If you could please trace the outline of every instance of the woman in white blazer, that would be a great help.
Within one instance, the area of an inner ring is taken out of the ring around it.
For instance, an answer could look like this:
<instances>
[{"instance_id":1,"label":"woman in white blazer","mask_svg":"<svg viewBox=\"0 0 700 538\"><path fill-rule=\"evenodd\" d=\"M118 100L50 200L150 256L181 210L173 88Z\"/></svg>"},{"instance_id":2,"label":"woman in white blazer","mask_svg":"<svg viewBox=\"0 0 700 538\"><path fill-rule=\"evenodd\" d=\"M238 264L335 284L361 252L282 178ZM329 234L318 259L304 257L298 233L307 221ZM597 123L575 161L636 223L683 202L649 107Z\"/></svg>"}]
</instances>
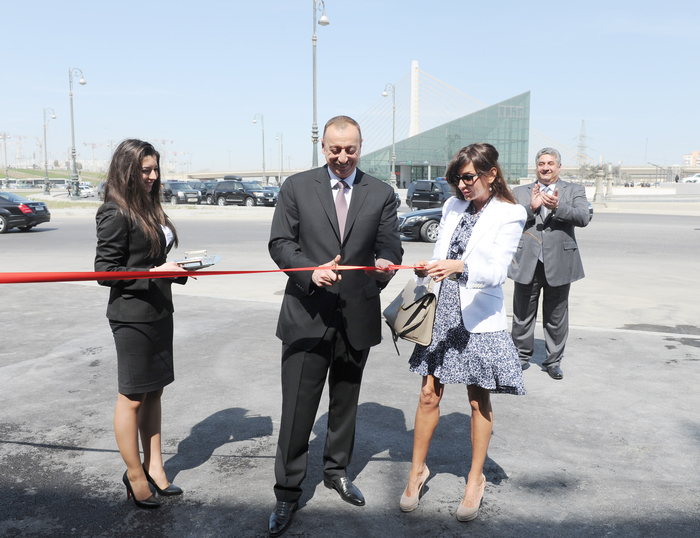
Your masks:
<instances>
[{"instance_id":1,"label":"woman in white blazer","mask_svg":"<svg viewBox=\"0 0 700 538\"><path fill-rule=\"evenodd\" d=\"M485 486L483 468L492 431L492 413L490 393L526 394L516 349L507 330L505 306L502 284L506 281L507 270L519 242L526 219L525 209L516 203L507 186L498 162L498 151L491 144L479 143L464 147L452 158L445 177L453 187L455 195L445 203L437 241L431 261L419 261L415 272L418 280L432 278L435 282L434 291L438 299L431 343L427 346L417 345L409 361L411 371L423 376L421 392L415 422L412 465L407 486L400 500L400 508L407 512L417 509L423 487L429 475L426 459L430 441L439 419L439 406L445 384L466 384L471 407L472 462L463 499L457 510L457 520L470 521L477 517Z\"/></svg>"}]
</instances>

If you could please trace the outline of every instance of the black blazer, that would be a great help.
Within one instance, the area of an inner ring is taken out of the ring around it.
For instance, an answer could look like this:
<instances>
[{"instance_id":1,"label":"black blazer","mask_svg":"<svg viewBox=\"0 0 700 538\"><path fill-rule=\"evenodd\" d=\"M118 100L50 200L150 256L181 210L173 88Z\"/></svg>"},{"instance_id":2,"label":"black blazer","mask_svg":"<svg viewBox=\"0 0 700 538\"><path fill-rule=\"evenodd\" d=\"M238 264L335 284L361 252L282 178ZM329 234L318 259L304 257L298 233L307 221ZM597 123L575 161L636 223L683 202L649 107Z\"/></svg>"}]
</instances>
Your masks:
<instances>
[{"instance_id":1,"label":"black blazer","mask_svg":"<svg viewBox=\"0 0 700 538\"><path fill-rule=\"evenodd\" d=\"M112 202L105 202L96 213L97 243L94 267L96 271L148 271L150 268L164 264L172 244L166 250L165 237L161 230L158 230L162 248L160 257L152 258L149 254L149 246L140 226L123 215L116 204ZM100 285L111 287L107 315L110 320L129 322L149 322L159 320L172 314L174 310L172 301L171 286L173 279L136 279L138 280L98 281ZM184 284L188 277L175 279L176 283Z\"/></svg>"},{"instance_id":2,"label":"black blazer","mask_svg":"<svg viewBox=\"0 0 700 538\"><path fill-rule=\"evenodd\" d=\"M340 237L329 173L326 166L288 177L281 187L271 229L269 248L270 255L280 268L311 267L329 262L341 253L340 265L374 266L376 258L384 258L395 264L401 264L403 251L398 230L394 191L390 186L358 170L352 191L344 238ZM276 334L283 342L296 348L310 350L321 340L335 312L339 307L350 344L356 349L366 349L381 342L381 309L379 292L386 285L359 271L347 271L343 273L341 281L332 287L318 288L312 281L312 272L289 272Z\"/></svg>"}]
</instances>

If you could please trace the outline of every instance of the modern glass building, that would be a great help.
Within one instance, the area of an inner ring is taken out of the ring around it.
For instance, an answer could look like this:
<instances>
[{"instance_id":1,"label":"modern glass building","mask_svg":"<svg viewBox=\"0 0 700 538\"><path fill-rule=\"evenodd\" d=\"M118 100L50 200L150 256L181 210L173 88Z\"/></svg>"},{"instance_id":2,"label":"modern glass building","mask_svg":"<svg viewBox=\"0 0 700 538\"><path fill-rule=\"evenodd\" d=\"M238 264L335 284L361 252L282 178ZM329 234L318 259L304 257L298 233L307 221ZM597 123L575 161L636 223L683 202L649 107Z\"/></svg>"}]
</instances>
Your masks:
<instances>
[{"instance_id":1,"label":"modern glass building","mask_svg":"<svg viewBox=\"0 0 700 538\"><path fill-rule=\"evenodd\" d=\"M406 139L396 142L396 170L398 186L405 188L413 181L444 176L446 167L452 157L461 148L475 142L488 142L495 146L499 152L499 160L506 178L510 182L517 182L519 178L527 176L529 130L530 91L478 111ZM391 176L391 161L392 145L361 156L359 164L360 169L380 179L389 181Z\"/></svg>"}]
</instances>

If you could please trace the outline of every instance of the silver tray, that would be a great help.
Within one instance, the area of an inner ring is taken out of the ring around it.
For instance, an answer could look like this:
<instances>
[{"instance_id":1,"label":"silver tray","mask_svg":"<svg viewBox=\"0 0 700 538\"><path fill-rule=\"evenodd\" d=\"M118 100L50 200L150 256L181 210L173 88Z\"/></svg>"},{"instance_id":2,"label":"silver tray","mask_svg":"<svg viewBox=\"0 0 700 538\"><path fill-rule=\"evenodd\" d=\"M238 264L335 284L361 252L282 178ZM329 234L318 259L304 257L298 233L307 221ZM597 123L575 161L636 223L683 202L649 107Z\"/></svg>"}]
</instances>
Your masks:
<instances>
[{"instance_id":1,"label":"silver tray","mask_svg":"<svg viewBox=\"0 0 700 538\"><path fill-rule=\"evenodd\" d=\"M181 267L187 270L192 271L212 266L221 260L221 255L207 255L206 251L198 251L194 252L185 252L185 259L172 260Z\"/></svg>"}]
</instances>

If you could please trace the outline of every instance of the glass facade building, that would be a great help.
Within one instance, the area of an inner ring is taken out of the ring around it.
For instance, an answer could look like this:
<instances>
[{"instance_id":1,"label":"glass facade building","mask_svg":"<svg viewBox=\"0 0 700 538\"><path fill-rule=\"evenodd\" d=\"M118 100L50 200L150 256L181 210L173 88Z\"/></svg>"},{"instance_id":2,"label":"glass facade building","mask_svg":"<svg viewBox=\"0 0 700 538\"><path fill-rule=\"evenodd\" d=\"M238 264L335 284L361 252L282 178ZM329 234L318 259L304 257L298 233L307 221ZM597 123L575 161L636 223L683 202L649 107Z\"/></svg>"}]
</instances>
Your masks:
<instances>
[{"instance_id":1,"label":"glass facade building","mask_svg":"<svg viewBox=\"0 0 700 538\"><path fill-rule=\"evenodd\" d=\"M407 187L412 181L443 176L447 165L453 156L463 147L476 142L487 142L495 146L499 152L499 160L507 181L516 183L519 178L527 176L529 137L530 92L526 92L406 139L396 142L396 166L397 180L399 187ZM383 180L389 181L391 176L391 163L392 145L361 156L358 168L369 174Z\"/></svg>"}]
</instances>

